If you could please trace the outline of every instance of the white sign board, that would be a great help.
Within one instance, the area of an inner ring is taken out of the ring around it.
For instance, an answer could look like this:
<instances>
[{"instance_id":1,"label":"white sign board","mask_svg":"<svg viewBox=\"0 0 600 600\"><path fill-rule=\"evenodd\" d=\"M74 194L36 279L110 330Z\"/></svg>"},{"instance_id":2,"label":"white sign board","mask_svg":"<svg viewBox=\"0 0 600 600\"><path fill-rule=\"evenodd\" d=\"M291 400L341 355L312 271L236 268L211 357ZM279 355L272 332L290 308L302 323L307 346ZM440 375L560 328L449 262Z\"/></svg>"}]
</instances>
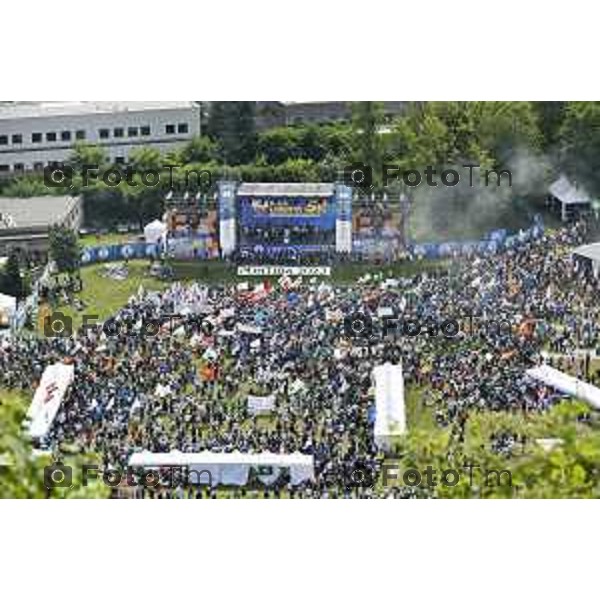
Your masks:
<instances>
[{"instance_id":1,"label":"white sign board","mask_svg":"<svg viewBox=\"0 0 600 600\"><path fill-rule=\"evenodd\" d=\"M247 400L247 407L249 412L254 415L266 414L274 410L275 406L275 396L272 394L267 396L258 396L248 395Z\"/></svg>"},{"instance_id":2,"label":"white sign board","mask_svg":"<svg viewBox=\"0 0 600 600\"><path fill-rule=\"evenodd\" d=\"M264 266L238 266L237 273L238 276L275 276L279 277L287 275L288 276L331 276L331 266L288 266L266 265Z\"/></svg>"},{"instance_id":3,"label":"white sign board","mask_svg":"<svg viewBox=\"0 0 600 600\"><path fill-rule=\"evenodd\" d=\"M29 433L31 437L38 438L44 437L49 431L69 387L74 382L74 366L57 363L46 368L27 413L29 420Z\"/></svg>"}]
</instances>

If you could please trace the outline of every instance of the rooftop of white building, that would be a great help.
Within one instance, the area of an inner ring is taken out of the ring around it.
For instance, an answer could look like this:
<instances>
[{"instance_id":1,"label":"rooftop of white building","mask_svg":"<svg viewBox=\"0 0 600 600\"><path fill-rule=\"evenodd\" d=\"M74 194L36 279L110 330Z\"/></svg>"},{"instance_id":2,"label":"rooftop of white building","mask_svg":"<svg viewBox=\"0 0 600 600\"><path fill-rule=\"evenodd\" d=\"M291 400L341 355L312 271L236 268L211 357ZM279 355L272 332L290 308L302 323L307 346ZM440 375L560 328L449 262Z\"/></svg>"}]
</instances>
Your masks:
<instances>
[{"instance_id":1,"label":"rooftop of white building","mask_svg":"<svg viewBox=\"0 0 600 600\"><path fill-rule=\"evenodd\" d=\"M39 101L35 102L25 101L16 101L12 102L0 102L0 119L37 118L55 116L67 116L148 111L150 110L189 109L195 104L191 101Z\"/></svg>"}]
</instances>

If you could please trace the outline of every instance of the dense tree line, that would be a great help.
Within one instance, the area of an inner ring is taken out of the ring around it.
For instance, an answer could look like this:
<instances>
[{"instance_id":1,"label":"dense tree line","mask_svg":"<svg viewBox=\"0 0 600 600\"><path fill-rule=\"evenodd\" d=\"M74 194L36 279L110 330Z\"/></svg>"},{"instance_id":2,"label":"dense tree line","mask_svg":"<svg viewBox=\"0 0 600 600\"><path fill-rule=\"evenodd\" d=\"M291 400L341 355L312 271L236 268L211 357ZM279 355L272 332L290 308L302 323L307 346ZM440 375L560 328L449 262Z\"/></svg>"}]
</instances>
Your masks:
<instances>
[{"instance_id":1,"label":"dense tree line","mask_svg":"<svg viewBox=\"0 0 600 600\"><path fill-rule=\"evenodd\" d=\"M117 185L108 184L100 178L84 186L78 174L84 164L97 164L106 169L110 167L104 149L84 144L77 146L69 161L75 172L72 192L83 194L87 219L93 223L144 222L161 214L165 195L170 187L200 190L207 201L213 201L215 181L222 178L272 182L333 181L341 177L346 166L356 162L373 166L375 188L381 186L381 164L395 164L401 169L422 169L429 165L439 168L471 161L486 168L508 168L517 161L525 171L535 164L543 165L550 179L561 169L596 195L600 192L600 178L594 162L600 148L600 102L467 102L466 101L410 103L404 113L390 122L384 120L380 102L359 102L352 104L352 122L318 125L296 125L257 132L254 127L254 104L250 102L212 102L206 135L195 139L176 151L162 155L153 148L140 148L130 154L131 167L137 171L160 170L162 176L156 185L143 185L138 173L132 179L138 185L130 185L124 181ZM64 189L46 187L40 174L31 174L0 182L0 194L26 196L51 193L64 193ZM197 175L207 171L211 172L211 183ZM541 186L536 192L542 196L544 191Z\"/></svg>"}]
</instances>

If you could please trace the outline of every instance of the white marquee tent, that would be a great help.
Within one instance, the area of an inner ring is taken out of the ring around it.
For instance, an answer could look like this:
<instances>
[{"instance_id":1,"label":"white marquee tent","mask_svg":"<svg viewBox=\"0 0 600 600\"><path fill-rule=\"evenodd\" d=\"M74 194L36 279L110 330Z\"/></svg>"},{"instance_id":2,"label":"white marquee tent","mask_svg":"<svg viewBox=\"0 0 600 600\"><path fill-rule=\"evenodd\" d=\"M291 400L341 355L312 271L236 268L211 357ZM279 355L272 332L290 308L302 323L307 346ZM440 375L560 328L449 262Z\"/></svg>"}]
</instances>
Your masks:
<instances>
[{"instance_id":1,"label":"white marquee tent","mask_svg":"<svg viewBox=\"0 0 600 600\"><path fill-rule=\"evenodd\" d=\"M16 311L16 298L11 296L0 293L0 326L7 326L10 324L13 317Z\"/></svg>"},{"instance_id":2,"label":"white marquee tent","mask_svg":"<svg viewBox=\"0 0 600 600\"><path fill-rule=\"evenodd\" d=\"M264 453L250 454L238 452L226 453L205 452L197 453L183 453L175 450L169 453L153 453L145 451L136 453L130 457L129 466L133 468L143 468L147 469L171 467L187 467L189 480L195 482L208 483L213 487L219 484L241 486L247 483L251 468L260 469L257 475L263 483L268 484L276 480L283 469L289 469L291 483L296 485L305 481L314 481L314 460L312 456L299 453L285 454Z\"/></svg>"},{"instance_id":3,"label":"white marquee tent","mask_svg":"<svg viewBox=\"0 0 600 600\"><path fill-rule=\"evenodd\" d=\"M144 234L146 243L157 243L161 242L166 234L167 230L167 225L159 220L155 220L145 226L144 230Z\"/></svg>"},{"instance_id":4,"label":"white marquee tent","mask_svg":"<svg viewBox=\"0 0 600 600\"><path fill-rule=\"evenodd\" d=\"M42 438L48 433L69 387L74 381L74 366L58 363L47 367L43 374L39 385L35 392L34 397L27 413L29 420L29 434L35 438Z\"/></svg>"},{"instance_id":5,"label":"white marquee tent","mask_svg":"<svg viewBox=\"0 0 600 600\"><path fill-rule=\"evenodd\" d=\"M573 255L586 259L590 262L593 272L597 278L600 274L600 243L593 243L591 244L583 245L578 247L573 250Z\"/></svg>"},{"instance_id":6,"label":"white marquee tent","mask_svg":"<svg viewBox=\"0 0 600 600\"><path fill-rule=\"evenodd\" d=\"M558 370L548 365L544 365L526 370L526 374L534 379L554 388L567 395L581 399L587 402L596 409L600 409L600 389L590 384Z\"/></svg>"},{"instance_id":7,"label":"white marquee tent","mask_svg":"<svg viewBox=\"0 0 600 600\"><path fill-rule=\"evenodd\" d=\"M375 384L375 391L376 411L374 429L375 441L378 447L388 451L393 445L406 431L405 401L404 394L404 383L402 369L402 365L385 364L376 366L373 370L373 377Z\"/></svg>"},{"instance_id":8,"label":"white marquee tent","mask_svg":"<svg viewBox=\"0 0 600 600\"><path fill-rule=\"evenodd\" d=\"M561 175L549 188L549 192L552 198L556 199L561 204L561 219L566 222L570 207L583 207L591 205L591 198L584 189L577 187L571 183L565 175Z\"/></svg>"}]
</instances>

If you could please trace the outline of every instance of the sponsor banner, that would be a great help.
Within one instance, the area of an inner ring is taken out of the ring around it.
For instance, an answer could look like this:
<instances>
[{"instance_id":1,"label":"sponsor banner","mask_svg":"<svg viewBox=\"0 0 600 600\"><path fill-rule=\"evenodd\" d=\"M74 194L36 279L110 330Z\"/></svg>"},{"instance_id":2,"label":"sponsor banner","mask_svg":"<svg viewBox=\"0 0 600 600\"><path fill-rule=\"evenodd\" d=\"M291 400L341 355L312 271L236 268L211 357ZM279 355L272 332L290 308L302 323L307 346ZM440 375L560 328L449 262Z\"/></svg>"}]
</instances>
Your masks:
<instances>
[{"instance_id":1,"label":"sponsor banner","mask_svg":"<svg viewBox=\"0 0 600 600\"><path fill-rule=\"evenodd\" d=\"M57 363L46 367L27 413L29 420L29 434L34 438L43 438L49 431L69 387L74 381L74 366L61 363Z\"/></svg>"},{"instance_id":2,"label":"sponsor banner","mask_svg":"<svg viewBox=\"0 0 600 600\"><path fill-rule=\"evenodd\" d=\"M288 266L266 265L264 266L239 266L237 270L237 275L242 277L249 276L275 276L279 277L286 276L320 276L331 277L331 266Z\"/></svg>"},{"instance_id":3,"label":"sponsor banner","mask_svg":"<svg viewBox=\"0 0 600 600\"><path fill-rule=\"evenodd\" d=\"M331 229L335 226L336 214L336 205L332 198L327 196L316 198L300 196L291 198L287 196L279 197L267 197L261 198L240 196L239 200L240 220L242 226L252 227L259 225L265 226L274 225L280 226L311 225L324 229Z\"/></svg>"},{"instance_id":4,"label":"sponsor banner","mask_svg":"<svg viewBox=\"0 0 600 600\"><path fill-rule=\"evenodd\" d=\"M247 408L249 413L253 415L267 414L273 411L275 407L275 395L261 396L248 395L247 400Z\"/></svg>"},{"instance_id":5,"label":"sponsor banner","mask_svg":"<svg viewBox=\"0 0 600 600\"><path fill-rule=\"evenodd\" d=\"M101 262L108 262L133 259L154 258L160 257L162 250L162 245L155 243L136 242L136 243L89 247L83 249L81 255L81 261L83 265Z\"/></svg>"}]
</instances>

